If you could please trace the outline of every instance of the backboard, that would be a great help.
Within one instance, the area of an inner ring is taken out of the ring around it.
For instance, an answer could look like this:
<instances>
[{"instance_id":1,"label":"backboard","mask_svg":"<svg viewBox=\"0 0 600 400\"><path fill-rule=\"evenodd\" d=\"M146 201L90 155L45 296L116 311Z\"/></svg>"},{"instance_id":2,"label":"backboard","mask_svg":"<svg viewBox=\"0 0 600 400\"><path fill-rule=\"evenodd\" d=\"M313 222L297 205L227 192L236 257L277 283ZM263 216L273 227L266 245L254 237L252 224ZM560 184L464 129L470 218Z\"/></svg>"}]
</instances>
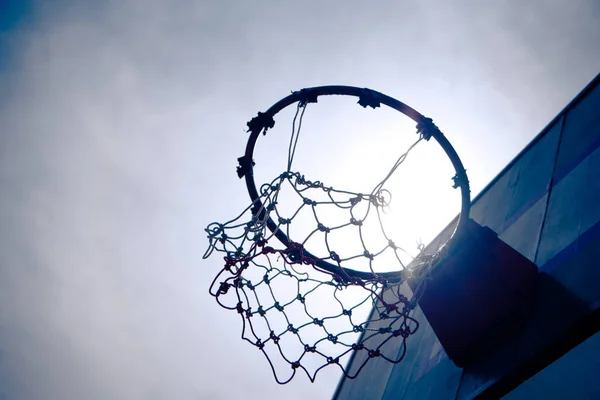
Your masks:
<instances>
[{"instance_id":1,"label":"backboard","mask_svg":"<svg viewBox=\"0 0 600 400\"><path fill-rule=\"evenodd\" d=\"M600 307L600 197L600 74L472 201L471 218L483 226L489 227L505 242L537 265L539 272L535 290L532 316L521 330L476 363L463 369L458 367L448 358L420 310L415 317L423 321L403 362L397 365L373 362L354 380L342 379L334 395L335 399L402 399L541 398L600 398L600 385L594 377L600 366ZM435 240L444 241L453 230L452 223ZM352 358L349 367L360 364L360 360Z\"/></svg>"}]
</instances>

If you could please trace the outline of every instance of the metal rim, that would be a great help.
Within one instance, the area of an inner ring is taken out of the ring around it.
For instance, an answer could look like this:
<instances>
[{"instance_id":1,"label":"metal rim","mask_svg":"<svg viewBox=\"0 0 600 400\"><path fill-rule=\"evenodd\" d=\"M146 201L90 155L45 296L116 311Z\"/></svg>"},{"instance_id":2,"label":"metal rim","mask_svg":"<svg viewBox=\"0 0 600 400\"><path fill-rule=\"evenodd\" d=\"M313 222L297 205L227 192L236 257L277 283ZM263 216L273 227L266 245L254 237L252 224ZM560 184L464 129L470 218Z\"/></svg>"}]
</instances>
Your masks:
<instances>
[{"instance_id":1,"label":"metal rim","mask_svg":"<svg viewBox=\"0 0 600 400\"><path fill-rule=\"evenodd\" d=\"M471 201L469 183L466 171L458 155L452 145L432 121L409 106L396 99L371 89L348 86L323 86L303 89L295 92L277 102L265 112L260 114L248 123L250 135L244 156L239 159L238 175L245 178L246 185L252 202L260 202L260 197L254 180L253 161L253 154L257 140L261 133L274 125L274 116L288 106L299 102L304 104L317 102L317 97L335 95L357 97L360 106L376 108L383 104L407 116L417 123L417 128L426 140L433 138L442 148L450 160L456 172L454 178L455 187L461 189L461 207L457 225L450 238L446 243L453 241L463 230L469 217ZM348 281L347 277L368 280L374 280L374 273L341 267L318 258L304 250L305 255L314 259L319 268L337 276L343 281ZM282 244L288 248L292 242L285 233L277 228L277 224L269 217L266 226ZM385 280L396 280L402 277L402 271L375 274Z\"/></svg>"}]
</instances>

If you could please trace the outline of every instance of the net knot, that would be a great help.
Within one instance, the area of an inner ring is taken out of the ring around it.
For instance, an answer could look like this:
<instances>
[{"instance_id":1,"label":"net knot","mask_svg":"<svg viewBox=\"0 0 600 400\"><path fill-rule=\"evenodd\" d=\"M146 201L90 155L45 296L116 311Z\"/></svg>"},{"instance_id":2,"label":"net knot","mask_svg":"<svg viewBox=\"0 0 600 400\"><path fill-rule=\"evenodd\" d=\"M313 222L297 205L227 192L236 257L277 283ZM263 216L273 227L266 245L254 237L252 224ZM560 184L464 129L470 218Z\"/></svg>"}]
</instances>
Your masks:
<instances>
[{"instance_id":1,"label":"net knot","mask_svg":"<svg viewBox=\"0 0 600 400\"><path fill-rule=\"evenodd\" d=\"M355 325L354 327L353 325L353 332L358 333L365 331L363 327L359 325Z\"/></svg>"},{"instance_id":2,"label":"net knot","mask_svg":"<svg viewBox=\"0 0 600 400\"><path fill-rule=\"evenodd\" d=\"M312 200L308 198L304 198L303 201L304 204L307 205L316 206L317 204L317 202Z\"/></svg>"},{"instance_id":3,"label":"net knot","mask_svg":"<svg viewBox=\"0 0 600 400\"><path fill-rule=\"evenodd\" d=\"M220 223L214 222L213 221L205 230L205 232L209 234L208 235L209 238L213 238L223 233L224 231L224 225Z\"/></svg>"},{"instance_id":4,"label":"net knot","mask_svg":"<svg viewBox=\"0 0 600 400\"><path fill-rule=\"evenodd\" d=\"M276 335L274 331L271 331L270 334L270 339L273 340L274 343L277 344L279 343L280 337Z\"/></svg>"},{"instance_id":5,"label":"net knot","mask_svg":"<svg viewBox=\"0 0 600 400\"><path fill-rule=\"evenodd\" d=\"M330 232L330 228L327 227L320 223L318 225L318 230L322 232L328 233Z\"/></svg>"},{"instance_id":6,"label":"net knot","mask_svg":"<svg viewBox=\"0 0 600 400\"><path fill-rule=\"evenodd\" d=\"M315 353L316 351L316 346L310 346L307 344L305 344L304 348L305 352L311 353Z\"/></svg>"},{"instance_id":7,"label":"net knot","mask_svg":"<svg viewBox=\"0 0 600 400\"><path fill-rule=\"evenodd\" d=\"M401 329L394 330L392 334L395 337L402 336L400 337L407 338L410 334L411 332L407 329L405 329L399 328Z\"/></svg>"},{"instance_id":8,"label":"net knot","mask_svg":"<svg viewBox=\"0 0 600 400\"><path fill-rule=\"evenodd\" d=\"M363 196L362 194L358 194L356 197L349 199L351 206L355 206L357 204L361 201Z\"/></svg>"},{"instance_id":9,"label":"net knot","mask_svg":"<svg viewBox=\"0 0 600 400\"><path fill-rule=\"evenodd\" d=\"M262 249L262 253L265 254L271 254L276 253L275 249L269 246L264 246Z\"/></svg>"},{"instance_id":10,"label":"net knot","mask_svg":"<svg viewBox=\"0 0 600 400\"><path fill-rule=\"evenodd\" d=\"M390 304L386 303L385 306L387 313L390 314L393 312L397 312L398 311L398 307L394 304Z\"/></svg>"},{"instance_id":11,"label":"net knot","mask_svg":"<svg viewBox=\"0 0 600 400\"><path fill-rule=\"evenodd\" d=\"M228 266L229 268L234 265L236 264L236 260L232 257L228 255L224 257L225 265L226 269Z\"/></svg>"},{"instance_id":12,"label":"net knot","mask_svg":"<svg viewBox=\"0 0 600 400\"><path fill-rule=\"evenodd\" d=\"M334 261L338 263L341 261L340 257L336 252L332 251L330 253L330 258Z\"/></svg>"},{"instance_id":13,"label":"net knot","mask_svg":"<svg viewBox=\"0 0 600 400\"><path fill-rule=\"evenodd\" d=\"M390 191L386 189L381 189L373 196L372 197L372 201L375 206L386 207L391 203L392 196Z\"/></svg>"},{"instance_id":14,"label":"net knot","mask_svg":"<svg viewBox=\"0 0 600 400\"><path fill-rule=\"evenodd\" d=\"M369 358L375 358L380 356L381 354L379 350L369 350L368 353Z\"/></svg>"},{"instance_id":15,"label":"net knot","mask_svg":"<svg viewBox=\"0 0 600 400\"><path fill-rule=\"evenodd\" d=\"M358 220L353 217L350 220L351 224L358 226L362 226L363 221L362 220Z\"/></svg>"},{"instance_id":16,"label":"net knot","mask_svg":"<svg viewBox=\"0 0 600 400\"><path fill-rule=\"evenodd\" d=\"M242 302L238 302L238 304L236 306L236 310L239 314L243 314L245 310L244 310Z\"/></svg>"},{"instance_id":17,"label":"net knot","mask_svg":"<svg viewBox=\"0 0 600 400\"><path fill-rule=\"evenodd\" d=\"M227 293L229 289L230 285L228 283L222 282L219 287L217 294L218 295L222 295Z\"/></svg>"},{"instance_id":18,"label":"net knot","mask_svg":"<svg viewBox=\"0 0 600 400\"><path fill-rule=\"evenodd\" d=\"M362 343L353 343L351 347L353 351L362 350L364 349L364 344Z\"/></svg>"}]
</instances>

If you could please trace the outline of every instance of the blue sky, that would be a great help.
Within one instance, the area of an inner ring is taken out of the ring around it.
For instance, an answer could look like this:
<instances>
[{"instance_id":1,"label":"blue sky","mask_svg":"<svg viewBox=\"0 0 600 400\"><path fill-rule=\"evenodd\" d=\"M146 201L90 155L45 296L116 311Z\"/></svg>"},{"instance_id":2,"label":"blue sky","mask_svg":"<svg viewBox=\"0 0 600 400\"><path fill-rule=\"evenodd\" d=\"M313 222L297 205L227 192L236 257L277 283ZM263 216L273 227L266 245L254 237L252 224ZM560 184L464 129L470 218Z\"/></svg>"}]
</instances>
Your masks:
<instances>
[{"instance_id":1,"label":"blue sky","mask_svg":"<svg viewBox=\"0 0 600 400\"><path fill-rule=\"evenodd\" d=\"M9 60L0 74L0 124L0 335L0 399L69 399L328 398L333 392L340 373L326 370L314 385L302 378L285 387L275 384L265 360L240 338L238 317L222 311L206 292L221 263L217 260L201 261L207 243L203 229L210 221L226 219L247 205L247 193L235 174L236 159L244 152L246 121L293 90L316 85L347 84L380 90L430 115L453 143L467 168L475 195L600 71L600 15L596 1L497 2L457 1L450 7L446 1L346 1L344 6L322 1L287 2L192 1L128 0L104 2L36 2L25 8L12 1L10 14L2 13L2 50ZM347 149L364 146L364 135L332 136ZM261 154L276 153L276 142L266 141ZM318 164L333 170L326 157Z\"/></svg>"},{"instance_id":2,"label":"blue sky","mask_svg":"<svg viewBox=\"0 0 600 400\"><path fill-rule=\"evenodd\" d=\"M10 42L9 38L13 32L22 27L32 20L33 9L30 1L8 0L0 0L0 69L7 63L7 58L11 56L12 52L9 46Z\"/></svg>"},{"instance_id":3,"label":"blue sky","mask_svg":"<svg viewBox=\"0 0 600 400\"><path fill-rule=\"evenodd\" d=\"M29 1L9 0L2 0L0 3L0 31L9 31L19 25L25 19L30 16L30 12L32 11L31 3Z\"/></svg>"}]
</instances>

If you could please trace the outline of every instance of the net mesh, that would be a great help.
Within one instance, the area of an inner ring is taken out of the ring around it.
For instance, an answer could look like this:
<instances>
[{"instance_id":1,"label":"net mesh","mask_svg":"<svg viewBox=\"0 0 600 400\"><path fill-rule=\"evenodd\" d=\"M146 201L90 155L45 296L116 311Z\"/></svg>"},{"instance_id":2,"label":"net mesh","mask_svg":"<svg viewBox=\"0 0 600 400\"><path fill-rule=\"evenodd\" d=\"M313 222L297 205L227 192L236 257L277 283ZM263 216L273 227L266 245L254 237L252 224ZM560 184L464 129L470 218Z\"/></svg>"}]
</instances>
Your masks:
<instances>
[{"instance_id":1,"label":"net mesh","mask_svg":"<svg viewBox=\"0 0 600 400\"><path fill-rule=\"evenodd\" d=\"M335 365L349 378L355 378L370 359L381 358L393 363L401 362L406 352L406 341L418 328L419 324L412 315L433 258L421 252L414 257L397 245L389 236L382 216L391 199L391 193L385 189L385 183L421 139L417 140L395 163L385 178L368 194L337 189L322 182L309 180L299 172L292 171L293 160L306 104L299 104L294 119L289 149L287 170L260 188L258 198L236 217L224 223L213 222L206 228L209 246L204 259L216 252L223 255L224 264L211 285L210 292L221 306L238 313L242 321L242 337L265 354L278 383L287 383L300 371L304 371L312 382L323 367ZM348 370L343 359L353 351L364 358ZM421 283L414 294L408 287L405 280L409 277ZM397 274L381 274L382 266L389 270L391 263ZM282 232L288 240L284 246L276 236ZM379 239L373 248L369 239L377 234ZM348 232L356 238L349 246ZM362 271L358 278L356 269Z\"/></svg>"}]
</instances>

